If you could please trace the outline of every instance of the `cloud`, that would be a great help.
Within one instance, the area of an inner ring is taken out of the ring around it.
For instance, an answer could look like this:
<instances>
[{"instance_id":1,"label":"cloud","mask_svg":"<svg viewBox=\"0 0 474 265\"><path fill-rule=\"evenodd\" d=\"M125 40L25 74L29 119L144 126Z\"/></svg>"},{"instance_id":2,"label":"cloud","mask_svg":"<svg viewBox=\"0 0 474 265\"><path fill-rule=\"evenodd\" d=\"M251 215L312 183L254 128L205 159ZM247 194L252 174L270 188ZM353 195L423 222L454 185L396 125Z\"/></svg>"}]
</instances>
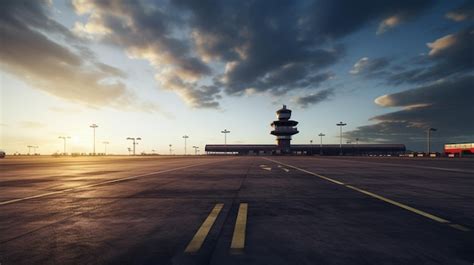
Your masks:
<instances>
[{"instance_id":1,"label":"cloud","mask_svg":"<svg viewBox=\"0 0 474 265\"><path fill-rule=\"evenodd\" d=\"M456 33L447 35L427 44L430 49L429 54L424 56L423 66L409 69L398 72L393 72L387 79L389 84L394 85L399 85L405 83L423 83L461 75L469 72L474 69L474 27L470 27Z\"/></svg>"},{"instance_id":2,"label":"cloud","mask_svg":"<svg viewBox=\"0 0 474 265\"><path fill-rule=\"evenodd\" d=\"M406 143L411 149L424 150L426 128L433 127L440 129L435 134L439 151L443 142L471 141L474 134L474 124L465 121L471 120L472 106L471 100L474 96L472 85L474 81L473 71L474 67L474 28L468 27L455 33L440 37L427 45L429 51L425 54L411 59L412 64L394 65L389 68L385 67L381 75L377 70L370 71L371 61L367 58L363 58L356 63L351 71L352 74L359 74L376 78L384 78L388 85L410 84L416 86L403 92L384 95L375 99L376 104L385 108L398 108L398 110L370 118L375 124L358 127L356 130L347 133L347 137L364 139L365 141Z\"/></svg>"},{"instance_id":3,"label":"cloud","mask_svg":"<svg viewBox=\"0 0 474 265\"><path fill-rule=\"evenodd\" d=\"M363 57L357 61L353 66L349 73L353 75L360 75L371 78L380 77L387 74L388 73L384 70L390 65L390 63L389 59L384 57L378 58L370 59L367 57Z\"/></svg>"},{"instance_id":4,"label":"cloud","mask_svg":"<svg viewBox=\"0 0 474 265\"><path fill-rule=\"evenodd\" d=\"M75 27L75 32L80 35L124 48L131 58L147 60L156 70L155 77L162 88L177 92L190 106L217 108L223 94L238 96L250 91L281 95L294 90L309 90L317 88L332 76L327 69L339 61L344 55L345 47L339 43L342 38L366 25L371 21L396 16L404 19L415 17L432 4L430 0L411 1L389 0L382 3L376 0L354 1L315 0L311 1L280 1L270 4L264 1L197 1L179 0L167 2L135 2L75 0L74 5L76 12L85 17L85 22L78 22Z\"/></svg>"},{"instance_id":5,"label":"cloud","mask_svg":"<svg viewBox=\"0 0 474 265\"><path fill-rule=\"evenodd\" d=\"M448 49L449 48L455 44L457 40L455 36L451 34L450 34L436 40L432 43L427 43L427 46L431 49L429 53L429 56L435 56L444 50Z\"/></svg>"},{"instance_id":6,"label":"cloud","mask_svg":"<svg viewBox=\"0 0 474 265\"><path fill-rule=\"evenodd\" d=\"M317 104L321 102L325 101L331 97L334 93L334 89L324 89L326 90L317 91L319 92L310 95L298 97L294 100L299 106L303 108L307 108L308 106Z\"/></svg>"},{"instance_id":7,"label":"cloud","mask_svg":"<svg viewBox=\"0 0 474 265\"><path fill-rule=\"evenodd\" d=\"M400 16L399 15L395 15L385 19L380 23L376 33L378 35L382 34L387 31L387 30L396 26L400 24L402 20Z\"/></svg>"},{"instance_id":8,"label":"cloud","mask_svg":"<svg viewBox=\"0 0 474 265\"><path fill-rule=\"evenodd\" d=\"M376 99L375 103L383 107L397 107L402 109L392 112L374 117L370 120L377 122L376 124L358 127L355 131L347 132L347 136L351 138L361 138L369 141L406 143L411 148L423 150L425 138L426 129L432 127L437 128L436 137L438 144L448 142L472 140L472 135L474 135L474 124L469 122L472 118L472 98L474 98L474 90L471 88L474 83L474 75L468 75L454 80L447 80L434 83L434 84L421 86L401 92L382 96Z\"/></svg>"},{"instance_id":9,"label":"cloud","mask_svg":"<svg viewBox=\"0 0 474 265\"><path fill-rule=\"evenodd\" d=\"M156 70L155 79L161 83L162 87L176 92L188 103L194 107L214 107L218 105L216 101L219 97L219 89L210 89L210 86L196 82L213 73L210 67L194 54L189 40L184 40L178 36L185 34L177 23L180 18L175 17L169 6L154 3L107 1L92 1L83 0L72 2L77 13L88 16L86 24L76 23L75 32L82 36L99 39L104 42L124 48L130 58L147 60Z\"/></svg>"},{"instance_id":10,"label":"cloud","mask_svg":"<svg viewBox=\"0 0 474 265\"><path fill-rule=\"evenodd\" d=\"M49 107L48 109L53 112L61 113L72 114L81 112L81 110L80 109L70 108L66 108L54 106L53 107Z\"/></svg>"},{"instance_id":11,"label":"cloud","mask_svg":"<svg viewBox=\"0 0 474 265\"><path fill-rule=\"evenodd\" d=\"M447 18L454 21L459 22L467 20L473 20L474 18L474 2L471 0L466 0L462 5L455 9L449 12L444 16Z\"/></svg>"},{"instance_id":12,"label":"cloud","mask_svg":"<svg viewBox=\"0 0 474 265\"><path fill-rule=\"evenodd\" d=\"M42 123L33 121L23 121L19 123L20 126L25 129L40 129L46 127L46 125Z\"/></svg>"},{"instance_id":13,"label":"cloud","mask_svg":"<svg viewBox=\"0 0 474 265\"><path fill-rule=\"evenodd\" d=\"M49 4L45 1L3 1L0 19L1 24L0 31L2 38L2 45L0 51L2 70L10 73L30 84L33 88L42 90L55 96L74 102L97 108L104 106L108 106L121 109L135 109L149 111L156 111L157 107L147 103L144 109L136 96L120 80L127 75L122 71L114 67L97 61L92 51L85 47L85 42L79 39L66 28L49 17Z\"/></svg>"},{"instance_id":14,"label":"cloud","mask_svg":"<svg viewBox=\"0 0 474 265\"><path fill-rule=\"evenodd\" d=\"M405 0L398 1L396 0L381 1L371 0L353 1L341 0L329 0L325 1L315 1L311 3L309 11L313 13L307 19L309 25L310 23L313 27L312 33L318 36L333 38L341 37L357 30L374 20L380 21L381 18L383 22L390 18L395 16L401 19L412 19L419 15L433 5L436 1L428 0L411 1Z\"/></svg>"}]
</instances>

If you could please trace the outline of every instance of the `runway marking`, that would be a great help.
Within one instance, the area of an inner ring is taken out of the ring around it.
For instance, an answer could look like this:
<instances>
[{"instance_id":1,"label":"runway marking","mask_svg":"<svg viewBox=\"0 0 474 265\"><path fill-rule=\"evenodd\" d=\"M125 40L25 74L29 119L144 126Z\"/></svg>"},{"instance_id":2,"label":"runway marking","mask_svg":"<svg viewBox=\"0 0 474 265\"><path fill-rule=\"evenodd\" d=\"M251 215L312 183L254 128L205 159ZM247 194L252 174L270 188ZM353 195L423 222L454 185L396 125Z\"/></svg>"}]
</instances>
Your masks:
<instances>
[{"instance_id":1,"label":"runway marking","mask_svg":"<svg viewBox=\"0 0 474 265\"><path fill-rule=\"evenodd\" d=\"M281 166L282 165L278 165L278 168L280 168L286 172L289 172L290 170Z\"/></svg>"},{"instance_id":2,"label":"runway marking","mask_svg":"<svg viewBox=\"0 0 474 265\"><path fill-rule=\"evenodd\" d=\"M219 203L215 205L215 206L196 233L186 248L184 252L187 253L195 253L199 251L207 236L214 223L222 209L224 204L223 203Z\"/></svg>"},{"instance_id":3,"label":"runway marking","mask_svg":"<svg viewBox=\"0 0 474 265\"><path fill-rule=\"evenodd\" d=\"M132 176L125 177L111 180L108 180L96 183L79 186L62 190L44 193L10 200L0 202L0 206L14 203L29 200L63 193L97 186L119 182L148 176L153 175L165 173L179 170L188 168L214 163L221 162L223 161L213 161L191 165L176 168L148 173Z\"/></svg>"},{"instance_id":4,"label":"runway marking","mask_svg":"<svg viewBox=\"0 0 474 265\"><path fill-rule=\"evenodd\" d=\"M454 228L465 232L469 232L471 230L461 225L457 224L450 224L450 226Z\"/></svg>"},{"instance_id":5,"label":"runway marking","mask_svg":"<svg viewBox=\"0 0 474 265\"><path fill-rule=\"evenodd\" d=\"M378 199L386 202L404 209L410 211L428 218L440 223L449 223L451 222L447 220L428 213L409 206L392 200L376 194L360 189L350 185L344 185L347 187L354 190L358 191L367 195Z\"/></svg>"},{"instance_id":6,"label":"runway marking","mask_svg":"<svg viewBox=\"0 0 474 265\"><path fill-rule=\"evenodd\" d=\"M247 220L248 204L246 203L240 203L240 204L237 217L231 244L231 253L234 254L240 254L244 248L245 244L245 240L246 226Z\"/></svg>"},{"instance_id":7,"label":"runway marking","mask_svg":"<svg viewBox=\"0 0 474 265\"><path fill-rule=\"evenodd\" d=\"M447 224L451 227L464 232L469 232L470 229L461 225L453 223L450 221L418 209L412 207L395 201L368 191L355 187L319 174L306 170L281 162L267 158L264 159L298 170L318 177L326 180L346 187L382 201L409 211L425 217L442 224Z\"/></svg>"},{"instance_id":8,"label":"runway marking","mask_svg":"<svg viewBox=\"0 0 474 265\"><path fill-rule=\"evenodd\" d=\"M406 164L389 163L377 162L371 162L359 160L358 160L337 159L337 161L343 161L360 163L367 164L384 165L398 167L408 167L426 169L431 169L438 170L455 172L466 173L474 173L474 171L470 170L465 170L454 168L443 168L439 167L423 166L414 165ZM335 159L319 158L317 159L324 160L328 160L335 161Z\"/></svg>"}]
</instances>

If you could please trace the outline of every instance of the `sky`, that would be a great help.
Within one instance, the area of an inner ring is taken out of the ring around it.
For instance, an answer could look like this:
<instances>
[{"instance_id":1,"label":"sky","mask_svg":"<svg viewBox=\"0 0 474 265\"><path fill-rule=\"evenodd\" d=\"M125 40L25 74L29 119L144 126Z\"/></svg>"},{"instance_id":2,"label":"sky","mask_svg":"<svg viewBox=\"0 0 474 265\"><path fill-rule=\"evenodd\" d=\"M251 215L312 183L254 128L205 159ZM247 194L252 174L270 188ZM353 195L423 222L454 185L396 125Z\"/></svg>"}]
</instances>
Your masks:
<instances>
[{"instance_id":1,"label":"sky","mask_svg":"<svg viewBox=\"0 0 474 265\"><path fill-rule=\"evenodd\" d=\"M198 146L203 152L205 144L225 142L222 130L229 129L228 143L268 144L276 142L269 126L275 118L275 111L285 104L293 111L292 119L299 121L299 133L293 137L293 143L300 144L319 141L318 133L326 133L323 143L339 143L339 129L335 124L344 121L344 141L353 141L358 137L360 143L403 143L411 150L424 150L426 146L426 130L431 127L438 129L433 134L433 149L441 152L443 143L474 141L474 87L474 1L384 0L245 1L146 0L142 1L91 0L51 1L7 0L0 2L0 85L0 148L8 153L28 153L28 146L38 146L37 152L47 154L63 151L63 140L57 137L68 135L67 152L93 152L93 131L90 125L96 123L96 152L103 152L107 140L107 153L126 154L131 144L126 137L142 137L136 152L169 154L169 144L175 154L184 153L184 135L188 135L186 152L193 153L192 146Z\"/></svg>"}]
</instances>

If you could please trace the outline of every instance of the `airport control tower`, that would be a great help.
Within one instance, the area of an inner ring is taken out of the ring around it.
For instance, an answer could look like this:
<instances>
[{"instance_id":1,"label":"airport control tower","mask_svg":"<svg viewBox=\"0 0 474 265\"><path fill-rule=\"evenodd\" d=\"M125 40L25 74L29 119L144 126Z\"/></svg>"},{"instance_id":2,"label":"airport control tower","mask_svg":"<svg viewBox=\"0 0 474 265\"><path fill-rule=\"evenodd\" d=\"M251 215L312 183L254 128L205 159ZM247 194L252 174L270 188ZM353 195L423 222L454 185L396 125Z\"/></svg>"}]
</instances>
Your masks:
<instances>
[{"instance_id":1,"label":"airport control tower","mask_svg":"<svg viewBox=\"0 0 474 265\"><path fill-rule=\"evenodd\" d=\"M291 136L298 133L296 126L299 122L290 119L291 115L291 110L286 108L286 105L283 105L283 108L278 110L276 114L278 120L275 121L270 125L275 129L271 131L271 134L276 136L277 144L277 152L284 154L291 153L291 146L290 144L291 140Z\"/></svg>"}]
</instances>

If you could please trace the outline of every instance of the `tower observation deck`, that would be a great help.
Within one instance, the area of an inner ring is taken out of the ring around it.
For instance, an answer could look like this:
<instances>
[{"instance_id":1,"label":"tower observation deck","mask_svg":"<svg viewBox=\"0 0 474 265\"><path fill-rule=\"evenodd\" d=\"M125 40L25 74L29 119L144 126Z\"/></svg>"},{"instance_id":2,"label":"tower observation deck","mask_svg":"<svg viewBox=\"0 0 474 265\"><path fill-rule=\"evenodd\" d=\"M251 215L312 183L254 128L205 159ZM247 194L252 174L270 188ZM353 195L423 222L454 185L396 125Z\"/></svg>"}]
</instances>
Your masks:
<instances>
[{"instance_id":1,"label":"tower observation deck","mask_svg":"<svg viewBox=\"0 0 474 265\"><path fill-rule=\"evenodd\" d=\"M278 120L274 121L271 125L273 128L271 134L276 136L277 145L277 149L276 151L280 153L285 154L291 153L291 136L295 134L300 133L295 126L299 123L293 120L290 120L291 116L291 110L286 108L286 105L283 105L282 109L277 110L276 115Z\"/></svg>"}]
</instances>

